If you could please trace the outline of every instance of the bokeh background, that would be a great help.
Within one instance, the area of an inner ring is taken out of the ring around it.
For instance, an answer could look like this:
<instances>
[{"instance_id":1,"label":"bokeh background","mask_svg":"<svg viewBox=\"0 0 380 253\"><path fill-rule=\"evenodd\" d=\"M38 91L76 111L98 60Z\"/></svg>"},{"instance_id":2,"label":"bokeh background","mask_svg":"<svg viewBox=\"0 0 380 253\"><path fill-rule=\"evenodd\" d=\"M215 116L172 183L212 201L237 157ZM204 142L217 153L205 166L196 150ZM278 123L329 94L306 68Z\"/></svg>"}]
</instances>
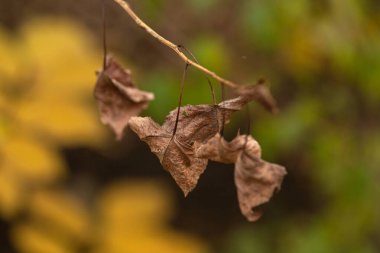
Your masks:
<instances>
[{"instance_id":1,"label":"bokeh background","mask_svg":"<svg viewBox=\"0 0 380 253\"><path fill-rule=\"evenodd\" d=\"M286 166L288 171L282 189L265 208L265 215L257 223L248 223L240 213L233 181L233 167L211 162L195 190L185 199L168 173L162 170L158 160L130 129L122 142L116 142L110 130L100 123L92 91L95 81L95 71L101 67L101 0L67 1L26 0L10 1L0 0L0 253L179 253L270 253L320 253L380 253L380 3L375 0L324 0L318 1L296 0L291 1L271 0L131 0L130 4L143 19L160 33L174 42L186 46L202 64L227 78L243 83L255 83L258 78L267 78L281 109L279 115L271 115L256 104L251 105L252 134L262 145L264 159ZM137 27L119 6L107 0L107 20L108 49L132 70L137 85L156 94L156 99L144 113L161 122L169 111L176 107L184 63L168 49L158 43ZM202 74L190 67L184 94L184 104L211 103L211 98L206 80ZM238 131L247 132L247 115L243 112L237 114L226 128L226 136L231 137ZM219 98L221 88L214 82Z\"/></svg>"}]
</instances>

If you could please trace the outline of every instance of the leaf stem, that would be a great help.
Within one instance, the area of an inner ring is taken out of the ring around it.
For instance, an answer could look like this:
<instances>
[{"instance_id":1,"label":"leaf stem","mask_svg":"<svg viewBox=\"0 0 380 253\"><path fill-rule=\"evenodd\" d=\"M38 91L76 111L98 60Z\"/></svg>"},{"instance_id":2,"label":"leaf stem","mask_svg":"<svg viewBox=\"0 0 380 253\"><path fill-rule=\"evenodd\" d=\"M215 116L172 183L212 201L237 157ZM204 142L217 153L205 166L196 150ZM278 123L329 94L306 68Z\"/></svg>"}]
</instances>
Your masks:
<instances>
[{"instance_id":1,"label":"leaf stem","mask_svg":"<svg viewBox=\"0 0 380 253\"><path fill-rule=\"evenodd\" d=\"M246 105L246 108L247 122L248 120L247 125L247 135L250 135L251 133L251 116L250 111L249 104Z\"/></svg>"},{"instance_id":2,"label":"leaf stem","mask_svg":"<svg viewBox=\"0 0 380 253\"><path fill-rule=\"evenodd\" d=\"M190 64L186 63L183 73L182 77L180 90L179 103L176 116L176 119L173 131L173 136L175 135L177 130L179 118L181 106L182 104L182 100L184 87L186 76L187 70Z\"/></svg>"},{"instance_id":3,"label":"leaf stem","mask_svg":"<svg viewBox=\"0 0 380 253\"><path fill-rule=\"evenodd\" d=\"M106 11L105 0L102 0L102 33L103 51L103 72L106 68L107 60L107 42L106 35L107 37L106 30Z\"/></svg>"},{"instance_id":4,"label":"leaf stem","mask_svg":"<svg viewBox=\"0 0 380 253\"><path fill-rule=\"evenodd\" d=\"M138 26L160 42L174 51L186 64L191 65L211 77L223 84L232 88L236 88L240 85L231 81L225 79L221 77L214 72L191 60L181 51L179 46L166 39L160 35L150 27L143 21L140 18L131 8L129 4L123 0L112 0L122 7L127 14L131 17Z\"/></svg>"},{"instance_id":5,"label":"leaf stem","mask_svg":"<svg viewBox=\"0 0 380 253\"><path fill-rule=\"evenodd\" d=\"M222 114L222 124L220 133L222 137L224 135L225 121L225 112L223 109ZM225 101L225 85L223 84L221 84L221 98L222 102Z\"/></svg>"}]
</instances>

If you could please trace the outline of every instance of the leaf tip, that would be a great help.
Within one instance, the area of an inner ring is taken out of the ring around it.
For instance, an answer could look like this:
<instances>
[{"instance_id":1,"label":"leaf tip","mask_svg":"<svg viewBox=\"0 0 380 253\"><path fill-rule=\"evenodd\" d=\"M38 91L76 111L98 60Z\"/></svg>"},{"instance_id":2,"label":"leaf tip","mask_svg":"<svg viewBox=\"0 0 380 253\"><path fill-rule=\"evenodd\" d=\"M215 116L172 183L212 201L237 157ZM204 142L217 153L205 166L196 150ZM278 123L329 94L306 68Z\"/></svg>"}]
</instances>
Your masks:
<instances>
[{"instance_id":1,"label":"leaf tip","mask_svg":"<svg viewBox=\"0 0 380 253\"><path fill-rule=\"evenodd\" d=\"M190 191L186 191L182 189L183 193L185 198L189 195Z\"/></svg>"},{"instance_id":2,"label":"leaf tip","mask_svg":"<svg viewBox=\"0 0 380 253\"><path fill-rule=\"evenodd\" d=\"M254 222L260 219L261 218L263 213L261 212L263 211L256 211L252 210L250 213L246 214L245 215L246 219L250 222Z\"/></svg>"}]
</instances>

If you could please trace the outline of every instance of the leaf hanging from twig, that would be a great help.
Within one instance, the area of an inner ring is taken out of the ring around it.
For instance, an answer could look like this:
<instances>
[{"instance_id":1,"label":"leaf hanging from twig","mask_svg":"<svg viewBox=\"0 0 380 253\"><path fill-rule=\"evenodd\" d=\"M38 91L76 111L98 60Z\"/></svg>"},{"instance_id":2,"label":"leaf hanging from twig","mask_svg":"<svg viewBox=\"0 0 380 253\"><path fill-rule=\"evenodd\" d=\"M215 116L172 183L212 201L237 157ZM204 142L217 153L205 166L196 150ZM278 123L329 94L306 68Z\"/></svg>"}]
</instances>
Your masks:
<instances>
[{"instance_id":1,"label":"leaf hanging from twig","mask_svg":"<svg viewBox=\"0 0 380 253\"><path fill-rule=\"evenodd\" d=\"M241 94L247 97L251 97L252 99L257 101L262 104L265 108L273 113L277 113L278 111L277 103L270 91L265 83L265 80L260 79L257 84L253 85L245 86L241 86L237 91L238 94Z\"/></svg>"},{"instance_id":2,"label":"leaf hanging from twig","mask_svg":"<svg viewBox=\"0 0 380 253\"><path fill-rule=\"evenodd\" d=\"M102 123L110 125L115 133L118 140L122 139L124 130L128 124L129 119L133 116L137 116L143 110L148 106L149 101L154 100L154 94L149 92L139 90L133 83L131 79L131 74L130 70L124 69L113 57L107 56L105 69L99 73L94 92L95 97L98 103L98 106Z\"/></svg>"},{"instance_id":3,"label":"leaf hanging from twig","mask_svg":"<svg viewBox=\"0 0 380 253\"><path fill-rule=\"evenodd\" d=\"M270 163L262 160L258 157L244 151L238 156L235 166L235 186L236 184L240 209L244 216L250 221L255 221L260 218L261 212L253 210L254 208L269 201L275 191L280 189L283 178L286 174L285 168L279 165Z\"/></svg>"},{"instance_id":4,"label":"leaf hanging from twig","mask_svg":"<svg viewBox=\"0 0 380 253\"><path fill-rule=\"evenodd\" d=\"M146 117L132 117L129 123L131 128L139 137L142 140L148 144L151 150L159 159L164 168L170 173L186 196L196 185L200 175L202 174L206 167L207 163L207 159L200 159L194 157L191 146L187 146L176 139L176 136L172 137L171 132L160 126L150 118Z\"/></svg>"},{"instance_id":5,"label":"leaf hanging from twig","mask_svg":"<svg viewBox=\"0 0 380 253\"><path fill-rule=\"evenodd\" d=\"M223 122L229 119L232 113L243 108L241 107L251 100L245 96L238 96L240 97L225 101L217 105L189 105L181 107L181 113L178 120L178 129L175 135L172 135L176 120L177 108L170 112L164 123L161 127L150 118L132 117L129 122L131 129L136 132L138 136L150 146L152 152L156 154L164 168L169 172L186 195L195 187L201 174L203 173L207 165L207 159L198 158L194 156L193 144L196 142L203 143L211 138L220 131Z\"/></svg>"},{"instance_id":6,"label":"leaf hanging from twig","mask_svg":"<svg viewBox=\"0 0 380 253\"><path fill-rule=\"evenodd\" d=\"M219 133L203 144L195 143L196 148L195 151L196 157L208 159L219 162L226 163L235 163L235 182L241 211L249 221L256 221L261 215L261 213L253 210L256 207L269 201L276 189L280 189L281 184L286 172L285 168L279 165L269 163L261 159L261 149L258 143L251 136L243 135L239 135L230 142L225 141Z\"/></svg>"}]
</instances>

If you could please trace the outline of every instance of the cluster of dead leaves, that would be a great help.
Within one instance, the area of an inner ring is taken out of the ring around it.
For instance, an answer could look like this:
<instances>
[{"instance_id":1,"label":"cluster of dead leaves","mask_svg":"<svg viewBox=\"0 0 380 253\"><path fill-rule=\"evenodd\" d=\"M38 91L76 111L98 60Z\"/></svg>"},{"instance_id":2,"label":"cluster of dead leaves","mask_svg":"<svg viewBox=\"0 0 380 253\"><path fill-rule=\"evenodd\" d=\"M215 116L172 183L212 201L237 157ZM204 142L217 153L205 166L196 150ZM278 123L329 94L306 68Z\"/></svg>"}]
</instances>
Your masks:
<instances>
[{"instance_id":1,"label":"cluster of dead leaves","mask_svg":"<svg viewBox=\"0 0 380 253\"><path fill-rule=\"evenodd\" d=\"M247 86L237 91L240 95L235 98L224 101L216 105L189 105L180 107L180 113L177 119L178 107L170 112L162 126L155 122L150 117L136 117L155 96L151 93L139 90L132 84L130 71L124 69L111 57L107 57L105 69L99 73L95 89L95 96L98 102L102 122L111 126L119 140L123 137L123 132L127 125L138 135L140 139L147 143L152 151L159 159L164 169L168 171L182 190L186 195L195 188L200 176L205 170L209 160L225 163L235 163L235 179L241 211L249 221L255 221L260 217L260 213L252 209L269 201L275 190L279 189L286 171L284 167L261 160L261 149L259 145L250 135L239 135L229 143L219 134L224 124L228 121L234 112L241 110L243 106L254 100L258 101L269 110L275 112L277 109L275 101L266 86L261 82L253 86Z\"/></svg>"}]
</instances>

